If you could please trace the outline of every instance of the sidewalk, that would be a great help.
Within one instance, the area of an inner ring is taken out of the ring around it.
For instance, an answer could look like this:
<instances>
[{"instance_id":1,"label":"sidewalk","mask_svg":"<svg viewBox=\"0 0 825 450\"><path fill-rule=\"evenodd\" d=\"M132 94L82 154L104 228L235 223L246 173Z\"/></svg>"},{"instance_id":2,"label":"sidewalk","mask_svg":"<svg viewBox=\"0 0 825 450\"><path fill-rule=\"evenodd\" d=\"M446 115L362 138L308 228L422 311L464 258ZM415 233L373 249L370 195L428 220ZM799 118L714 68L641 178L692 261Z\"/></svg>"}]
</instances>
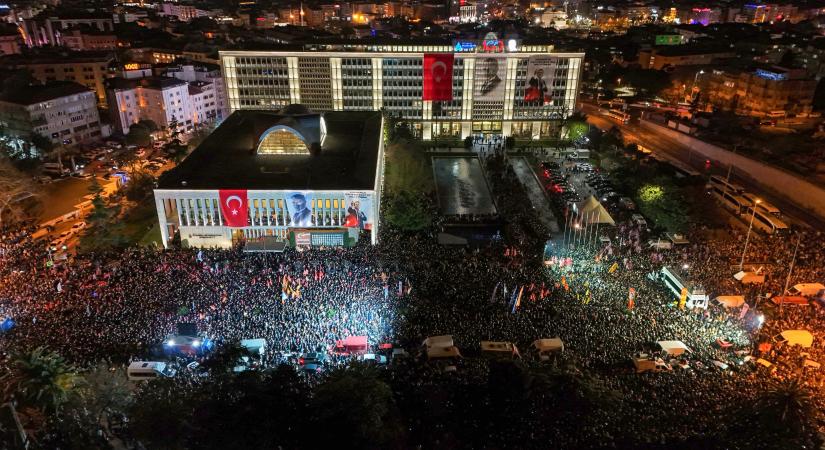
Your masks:
<instances>
[{"instance_id":1,"label":"sidewalk","mask_svg":"<svg viewBox=\"0 0 825 450\"><path fill-rule=\"evenodd\" d=\"M549 201L541 184L527 161L524 157L514 157L509 159L511 166L525 189L533 207L536 211L540 221L548 228L552 234L558 234L560 230L557 220L552 211Z\"/></svg>"}]
</instances>

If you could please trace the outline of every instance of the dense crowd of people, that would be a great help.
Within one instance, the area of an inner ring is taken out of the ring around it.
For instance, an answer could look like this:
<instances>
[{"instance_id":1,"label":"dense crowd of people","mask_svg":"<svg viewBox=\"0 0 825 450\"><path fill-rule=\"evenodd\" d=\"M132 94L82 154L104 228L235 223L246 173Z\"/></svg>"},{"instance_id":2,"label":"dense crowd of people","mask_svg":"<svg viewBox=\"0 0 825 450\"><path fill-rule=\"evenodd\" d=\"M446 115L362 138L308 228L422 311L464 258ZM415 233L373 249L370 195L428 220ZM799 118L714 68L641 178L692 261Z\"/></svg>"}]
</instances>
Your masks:
<instances>
[{"instance_id":1,"label":"dense crowd of people","mask_svg":"<svg viewBox=\"0 0 825 450\"><path fill-rule=\"evenodd\" d=\"M379 246L360 245L350 249L316 249L268 254L192 249L158 251L136 248L121 253L87 255L54 264L29 228L6 233L0 245L0 317L11 317L17 325L0 337L3 354L45 344L83 367L102 359L121 363L150 355L181 322L194 323L207 337L225 340L264 338L271 349L290 352L331 351L345 337L365 335L372 346L387 342L415 353L427 336L450 334L467 358L455 378L471 384L485 379L487 366L474 359L482 339L515 343L526 360L541 364L529 350L534 339L561 337L566 350L557 359L596 374L625 400L611 410L598 411L583 424L587 432L564 434L557 447L574 448L604 441L620 446L622 436L653 444L723 431L729 425L714 414L755 397L774 380L796 378L817 391L823 387L823 374L804 368L804 360L823 362L823 316L816 308L773 310L763 325L759 318L768 307L764 293L782 293L791 259L797 251L791 283L822 281L821 250L825 239L819 232L799 231L788 237L751 237L745 261L768 277L763 285L743 285L734 279L745 234L736 228L719 232L697 228L688 233L692 243L669 250L647 249L639 244L645 231L628 221L611 230L613 244L572 245L566 240L555 240L552 264L543 264L544 230L534 215L515 206L524 203L515 174L499 161L487 161L501 216L508 217L504 240L476 249L439 246L431 236L384 231ZM711 296L730 294L746 295L748 310L727 310L713 302L708 309L683 307L657 276L664 265L684 267L686 277L703 285ZM681 340L691 351L674 361L671 373L634 375L630 357L640 351L666 358L654 344L661 340ZM445 376L436 366L416 360L403 362L411 387ZM804 350L775 343L771 338L786 329L807 329L815 334L814 347ZM770 369L746 357L764 341L772 343L757 355L774 364ZM729 370L720 370L715 362L727 364Z\"/></svg>"}]
</instances>

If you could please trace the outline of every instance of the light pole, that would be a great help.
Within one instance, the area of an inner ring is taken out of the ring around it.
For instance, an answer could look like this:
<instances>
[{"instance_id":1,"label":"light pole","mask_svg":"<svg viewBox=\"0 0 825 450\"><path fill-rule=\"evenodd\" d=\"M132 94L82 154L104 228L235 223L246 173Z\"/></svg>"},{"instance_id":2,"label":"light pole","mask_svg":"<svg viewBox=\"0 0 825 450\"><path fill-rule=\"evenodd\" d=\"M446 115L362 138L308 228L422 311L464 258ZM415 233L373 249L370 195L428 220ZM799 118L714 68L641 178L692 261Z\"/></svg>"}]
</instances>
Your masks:
<instances>
[{"instance_id":1,"label":"light pole","mask_svg":"<svg viewBox=\"0 0 825 450\"><path fill-rule=\"evenodd\" d=\"M783 290L782 295L783 297L780 303L780 317L782 317L783 310L783 306L785 302L784 296L787 294L790 281L795 262L797 255L799 245L801 241L801 235L799 235L795 248L789 270Z\"/></svg>"},{"instance_id":2,"label":"light pole","mask_svg":"<svg viewBox=\"0 0 825 450\"><path fill-rule=\"evenodd\" d=\"M747 235L746 236L746 240L743 247L742 255L740 261L739 270L742 271L743 269L743 265L746 252L749 243L749 239L752 229L753 222L755 217L755 213L757 205L761 203L761 199L756 199L754 203L751 208L752 210L752 215L751 217Z\"/></svg>"}]
</instances>

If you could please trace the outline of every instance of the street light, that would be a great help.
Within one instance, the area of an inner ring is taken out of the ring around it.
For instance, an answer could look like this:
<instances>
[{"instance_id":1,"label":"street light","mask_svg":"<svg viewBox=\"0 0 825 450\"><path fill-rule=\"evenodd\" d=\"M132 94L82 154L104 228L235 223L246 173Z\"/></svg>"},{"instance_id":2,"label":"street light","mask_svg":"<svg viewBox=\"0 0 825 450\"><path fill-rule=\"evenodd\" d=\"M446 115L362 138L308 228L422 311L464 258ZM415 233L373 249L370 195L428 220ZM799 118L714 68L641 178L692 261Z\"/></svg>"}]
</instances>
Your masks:
<instances>
[{"instance_id":1,"label":"street light","mask_svg":"<svg viewBox=\"0 0 825 450\"><path fill-rule=\"evenodd\" d=\"M753 222L755 217L755 213L757 205L761 203L761 199L756 199L752 207L752 214L745 243L744 244L742 254L740 261L739 270L742 271L743 269L743 265L745 256L749 241L749 239L752 229Z\"/></svg>"}]
</instances>

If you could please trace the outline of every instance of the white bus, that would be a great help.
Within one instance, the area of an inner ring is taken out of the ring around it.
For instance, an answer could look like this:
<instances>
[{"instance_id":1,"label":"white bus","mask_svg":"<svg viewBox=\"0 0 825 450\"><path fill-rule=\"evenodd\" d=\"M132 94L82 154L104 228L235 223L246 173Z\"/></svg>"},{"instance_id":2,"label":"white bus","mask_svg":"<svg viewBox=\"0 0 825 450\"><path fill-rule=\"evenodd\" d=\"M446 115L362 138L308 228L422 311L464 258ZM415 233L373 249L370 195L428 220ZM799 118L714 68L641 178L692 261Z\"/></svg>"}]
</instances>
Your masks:
<instances>
[{"instance_id":1,"label":"white bus","mask_svg":"<svg viewBox=\"0 0 825 450\"><path fill-rule=\"evenodd\" d=\"M748 206L752 206L756 205L757 210L761 210L770 214L778 216L782 213L778 208L764 200L760 199L754 194L747 192L745 192L740 195L747 200L748 200L749 204ZM759 200L759 203L756 201Z\"/></svg>"},{"instance_id":2,"label":"white bus","mask_svg":"<svg viewBox=\"0 0 825 450\"><path fill-rule=\"evenodd\" d=\"M661 278L668 289L675 297L678 301L681 297L682 289L687 287L687 293L686 306L689 308L699 307L700 308L707 308L709 297L702 286L689 281L685 281L681 273L672 267L664 266L661 272Z\"/></svg>"},{"instance_id":3,"label":"white bus","mask_svg":"<svg viewBox=\"0 0 825 450\"><path fill-rule=\"evenodd\" d=\"M606 115L623 123L628 123L630 119L630 115L621 110L615 109L609 109Z\"/></svg>"},{"instance_id":4,"label":"white bus","mask_svg":"<svg viewBox=\"0 0 825 450\"><path fill-rule=\"evenodd\" d=\"M748 214L753 214L753 226L767 234L771 235L788 231L789 229L788 225L783 222L773 215L757 208L754 210L752 207L747 209Z\"/></svg>"},{"instance_id":5,"label":"white bus","mask_svg":"<svg viewBox=\"0 0 825 450\"><path fill-rule=\"evenodd\" d=\"M730 191L734 193L741 193L745 191L744 187L728 181L723 177L715 175L711 176L707 185L710 188L716 187L720 187L727 191Z\"/></svg>"},{"instance_id":6,"label":"white bus","mask_svg":"<svg viewBox=\"0 0 825 450\"><path fill-rule=\"evenodd\" d=\"M722 204L721 205L735 214L741 214L748 206L748 201L744 198L735 194L734 192L727 190L723 187L718 186L714 186L710 189L713 196Z\"/></svg>"}]
</instances>

